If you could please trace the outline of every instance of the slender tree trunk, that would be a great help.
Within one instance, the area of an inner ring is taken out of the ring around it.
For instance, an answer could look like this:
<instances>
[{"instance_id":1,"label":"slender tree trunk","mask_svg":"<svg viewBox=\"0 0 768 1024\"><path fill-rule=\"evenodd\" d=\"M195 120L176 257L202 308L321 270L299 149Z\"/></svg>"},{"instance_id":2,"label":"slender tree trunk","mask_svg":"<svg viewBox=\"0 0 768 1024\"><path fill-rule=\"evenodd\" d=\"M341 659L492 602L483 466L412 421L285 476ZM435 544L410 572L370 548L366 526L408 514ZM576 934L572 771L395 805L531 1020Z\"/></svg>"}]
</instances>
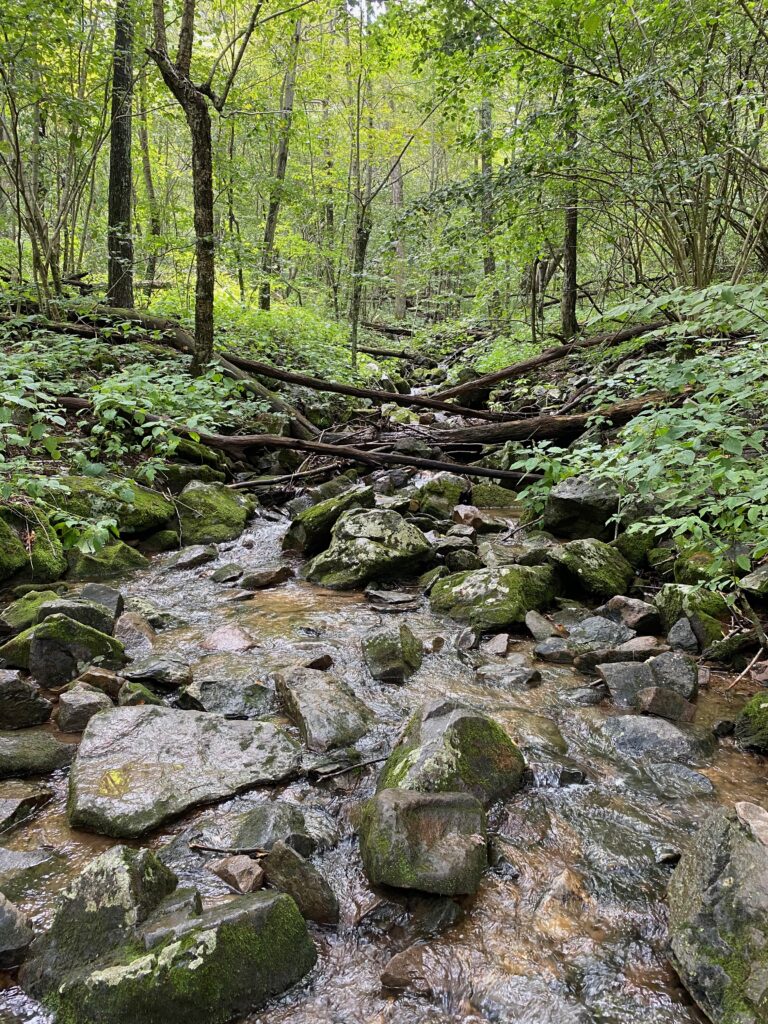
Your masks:
<instances>
[{"instance_id":1,"label":"slender tree trunk","mask_svg":"<svg viewBox=\"0 0 768 1024\"><path fill-rule=\"evenodd\" d=\"M570 62L563 67L563 87L564 127L570 173L566 194L565 218L563 252L563 286L561 304L561 331L565 341L575 335L579 329L576 314L576 307L578 291L577 280L578 204L578 185L575 173L577 134L577 112L574 83L574 67Z\"/></svg>"},{"instance_id":2,"label":"slender tree trunk","mask_svg":"<svg viewBox=\"0 0 768 1024\"><path fill-rule=\"evenodd\" d=\"M372 229L372 219L369 206L365 203L361 203L358 207L356 222L353 255L352 280L350 299L350 344L352 365L356 367L357 359L359 326L362 302L364 273L367 249Z\"/></svg>"},{"instance_id":3,"label":"slender tree trunk","mask_svg":"<svg viewBox=\"0 0 768 1024\"><path fill-rule=\"evenodd\" d=\"M490 100L484 96L480 109L480 157L482 188L481 223L483 239L483 271L486 278L493 277L496 271L496 262L492 242L494 225L492 169L492 109Z\"/></svg>"},{"instance_id":4,"label":"slender tree trunk","mask_svg":"<svg viewBox=\"0 0 768 1024\"><path fill-rule=\"evenodd\" d=\"M228 210L228 228L230 239L234 241L236 249L235 256L239 293L241 305L245 303L245 286L242 259L242 253L240 229L240 225L235 213L234 195L235 191L232 170L234 166L235 150L235 122L231 119L227 152L230 170L227 190Z\"/></svg>"},{"instance_id":5,"label":"slender tree trunk","mask_svg":"<svg viewBox=\"0 0 768 1024\"><path fill-rule=\"evenodd\" d=\"M292 39L288 65L285 76L282 93L280 130L275 171L275 182L271 192L266 221L262 252L262 279L259 292L259 305L262 310L269 310L271 302L271 276L274 270L274 244L279 216L283 185L286 175L294 101L298 55L301 38L301 20L296 23Z\"/></svg>"},{"instance_id":6,"label":"slender tree trunk","mask_svg":"<svg viewBox=\"0 0 768 1024\"><path fill-rule=\"evenodd\" d=\"M395 242L395 265L394 272L395 290L394 313L395 319L399 321L405 318L407 310L407 301L405 275L406 252L404 243L399 230ZM396 217L400 214L403 204L404 185L401 161L398 161L392 177L392 201Z\"/></svg>"},{"instance_id":7,"label":"slender tree trunk","mask_svg":"<svg viewBox=\"0 0 768 1024\"><path fill-rule=\"evenodd\" d=\"M212 130L210 112L206 100L201 96L185 111L191 134L194 219L196 242L195 350L192 363L192 373L200 374L213 357L213 316L215 275L214 213L212 154Z\"/></svg>"},{"instance_id":8,"label":"slender tree trunk","mask_svg":"<svg viewBox=\"0 0 768 1024\"><path fill-rule=\"evenodd\" d=\"M132 16L127 3L118 1L115 17L115 32L113 64L108 211L108 277L107 300L114 305L123 308L132 308L134 304L133 287L133 245L131 231L132 166L131 157L131 122L133 55L133 27Z\"/></svg>"},{"instance_id":9,"label":"slender tree trunk","mask_svg":"<svg viewBox=\"0 0 768 1024\"><path fill-rule=\"evenodd\" d=\"M155 189L149 145L149 133L147 111L145 76L143 72L139 80L138 136L141 155L142 171L149 213L149 222L146 241L148 248L145 274L148 283L155 282L157 270L157 240L162 231L162 225L159 206ZM147 296L151 297L151 287L147 288Z\"/></svg>"}]
</instances>

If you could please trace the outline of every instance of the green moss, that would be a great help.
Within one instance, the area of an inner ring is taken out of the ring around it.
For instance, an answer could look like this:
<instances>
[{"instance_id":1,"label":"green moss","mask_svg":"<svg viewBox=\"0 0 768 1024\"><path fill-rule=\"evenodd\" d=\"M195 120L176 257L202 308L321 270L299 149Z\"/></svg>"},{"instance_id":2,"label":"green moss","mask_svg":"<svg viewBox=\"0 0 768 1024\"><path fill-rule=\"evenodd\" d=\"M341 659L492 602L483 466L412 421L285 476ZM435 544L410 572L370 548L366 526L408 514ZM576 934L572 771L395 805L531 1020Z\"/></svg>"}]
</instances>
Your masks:
<instances>
[{"instance_id":1,"label":"green moss","mask_svg":"<svg viewBox=\"0 0 768 1024\"><path fill-rule=\"evenodd\" d=\"M471 490L470 503L479 508L508 508L516 503L518 497L515 492L494 483L479 483L473 485Z\"/></svg>"},{"instance_id":2,"label":"green moss","mask_svg":"<svg viewBox=\"0 0 768 1024\"><path fill-rule=\"evenodd\" d=\"M601 541L591 538L572 541L550 550L548 554L549 559L564 570L568 578L579 590L597 598L608 598L618 594L624 594L629 586L634 575L633 568L619 550Z\"/></svg>"},{"instance_id":3,"label":"green moss","mask_svg":"<svg viewBox=\"0 0 768 1024\"><path fill-rule=\"evenodd\" d=\"M3 512L2 519L18 534L26 539L23 544L26 550L25 564L22 568L24 575L38 582L52 582L61 578L66 573L67 563L60 539L44 514L37 512L29 519L11 512Z\"/></svg>"},{"instance_id":4,"label":"green moss","mask_svg":"<svg viewBox=\"0 0 768 1024\"><path fill-rule=\"evenodd\" d=\"M556 592L554 572L550 566L526 566L513 565L495 569L474 570L454 574L436 582L430 594L430 603L433 611L445 613L457 621L464 622L477 629L501 628L523 622L528 611L545 607L554 599Z\"/></svg>"},{"instance_id":5,"label":"green moss","mask_svg":"<svg viewBox=\"0 0 768 1024\"><path fill-rule=\"evenodd\" d=\"M107 578L122 575L136 569L146 567L150 564L145 556L121 541L116 541L91 554L74 549L68 553L69 571L69 578L80 580Z\"/></svg>"},{"instance_id":6,"label":"green moss","mask_svg":"<svg viewBox=\"0 0 768 1024\"><path fill-rule=\"evenodd\" d=\"M283 540L283 550L297 551L306 555L313 555L327 547L330 542L332 529L342 513L352 508L372 508L374 504L374 495L371 487L358 487L328 498L300 512L293 521Z\"/></svg>"},{"instance_id":7,"label":"green moss","mask_svg":"<svg viewBox=\"0 0 768 1024\"><path fill-rule=\"evenodd\" d=\"M0 647L0 658L13 667L28 669L30 650L33 638L37 637L59 643L62 647L72 650L80 661L99 659L121 662L126 660L124 648L120 641L86 625L61 614L56 614L48 617L41 623L25 630Z\"/></svg>"},{"instance_id":8,"label":"green moss","mask_svg":"<svg viewBox=\"0 0 768 1024\"><path fill-rule=\"evenodd\" d=\"M238 493L218 484L193 481L184 488L177 500L182 542L186 545L218 543L236 538L243 530L248 516L254 507L253 502Z\"/></svg>"},{"instance_id":9,"label":"green moss","mask_svg":"<svg viewBox=\"0 0 768 1024\"><path fill-rule=\"evenodd\" d=\"M649 552L654 548L655 534L653 530L649 528L629 531L621 534L611 543L635 569L639 568L647 564Z\"/></svg>"},{"instance_id":10,"label":"green moss","mask_svg":"<svg viewBox=\"0 0 768 1024\"><path fill-rule=\"evenodd\" d=\"M755 696L743 707L736 721L735 734L740 745L747 750L763 754L768 754L768 693L762 693Z\"/></svg>"},{"instance_id":11,"label":"green moss","mask_svg":"<svg viewBox=\"0 0 768 1024\"><path fill-rule=\"evenodd\" d=\"M0 580L7 579L29 564L29 555L16 530L1 518L0 520Z\"/></svg>"},{"instance_id":12,"label":"green moss","mask_svg":"<svg viewBox=\"0 0 768 1024\"><path fill-rule=\"evenodd\" d=\"M58 600L58 594L52 590L37 591L33 590L8 605L4 610L0 619L11 633L18 633L28 628L36 623L38 611L44 603Z\"/></svg>"},{"instance_id":13,"label":"green moss","mask_svg":"<svg viewBox=\"0 0 768 1024\"><path fill-rule=\"evenodd\" d=\"M174 505L158 492L140 485L131 480L77 476L60 477L60 483L68 487L68 494L57 490L49 495L49 501L62 510L83 519L115 518L121 535L137 535L157 529L175 516Z\"/></svg>"}]
</instances>

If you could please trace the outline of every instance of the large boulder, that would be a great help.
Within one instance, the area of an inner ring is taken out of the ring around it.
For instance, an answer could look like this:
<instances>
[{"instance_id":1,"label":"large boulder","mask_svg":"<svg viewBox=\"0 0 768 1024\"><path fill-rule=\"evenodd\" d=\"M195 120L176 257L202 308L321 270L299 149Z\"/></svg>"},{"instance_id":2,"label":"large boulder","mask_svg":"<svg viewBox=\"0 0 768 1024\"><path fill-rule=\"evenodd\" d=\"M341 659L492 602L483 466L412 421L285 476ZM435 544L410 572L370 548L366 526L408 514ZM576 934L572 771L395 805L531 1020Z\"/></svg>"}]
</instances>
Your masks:
<instances>
[{"instance_id":1,"label":"large boulder","mask_svg":"<svg viewBox=\"0 0 768 1024\"><path fill-rule=\"evenodd\" d=\"M388 576L415 572L421 569L432 553L431 546L421 530L410 524L398 513L390 510L357 510L353 509L342 514L333 528L330 547L311 561L306 572L307 578L313 582L338 589L350 589L364 585L372 580Z\"/></svg>"},{"instance_id":2,"label":"large boulder","mask_svg":"<svg viewBox=\"0 0 768 1024\"><path fill-rule=\"evenodd\" d=\"M381 770L377 790L396 788L426 792L466 792L486 804L517 791L521 786L525 764L523 756L517 746L497 723L481 713L450 700L436 700L422 707L410 720L402 737Z\"/></svg>"},{"instance_id":3,"label":"large boulder","mask_svg":"<svg viewBox=\"0 0 768 1024\"><path fill-rule=\"evenodd\" d=\"M623 593L629 586L634 576L634 569L617 549L597 539L587 538L572 541L566 544L552 548L548 553L548 560L563 571L568 581L578 589L593 597L604 598Z\"/></svg>"},{"instance_id":4,"label":"large boulder","mask_svg":"<svg viewBox=\"0 0 768 1024\"><path fill-rule=\"evenodd\" d=\"M6 510L0 512L0 518L24 537L23 545L26 550L26 558L22 573L24 578L29 578L39 583L50 583L59 579L67 572L67 561L60 538L44 513L40 509L36 509L30 520Z\"/></svg>"},{"instance_id":5,"label":"large boulder","mask_svg":"<svg viewBox=\"0 0 768 1024\"><path fill-rule=\"evenodd\" d=\"M120 577L137 569L148 567L149 560L137 550L117 539L96 552L88 553L75 549L70 549L67 554L69 568L68 579L83 580Z\"/></svg>"},{"instance_id":6,"label":"large boulder","mask_svg":"<svg viewBox=\"0 0 768 1024\"><path fill-rule=\"evenodd\" d=\"M320 752L339 747L351 745L367 731L372 722L372 713L355 695L348 686L327 672L309 668L297 667L283 671L275 676L278 693L284 704L287 713L298 726L302 739L310 750Z\"/></svg>"},{"instance_id":7,"label":"large boulder","mask_svg":"<svg viewBox=\"0 0 768 1024\"><path fill-rule=\"evenodd\" d=\"M38 688L33 682L21 678L18 673L12 670L0 670L0 729L17 729L44 724L51 716L52 704L42 696Z\"/></svg>"},{"instance_id":8,"label":"large boulder","mask_svg":"<svg viewBox=\"0 0 768 1024\"><path fill-rule=\"evenodd\" d=\"M555 485L548 494L543 516L543 528L558 535L575 539L590 537L607 538L612 534L612 527L606 523L618 511L619 495L614 485L608 482L596 480L586 476L575 476L567 479Z\"/></svg>"},{"instance_id":9,"label":"large boulder","mask_svg":"<svg viewBox=\"0 0 768 1024\"><path fill-rule=\"evenodd\" d=\"M468 793L420 793L388 788L379 793L363 806L360 817L360 849L366 873L372 883L451 896L475 893L487 864L486 825L482 805Z\"/></svg>"},{"instance_id":10,"label":"large boulder","mask_svg":"<svg viewBox=\"0 0 768 1024\"><path fill-rule=\"evenodd\" d=\"M554 573L550 567L511 565L503 568L478 570L455 574L436 582L430 594L430 603L433 610L445 614L476 629L493 629L523 623L528 610L542 608L550 604L556 595Z\"/></svg>"},{"instance_id":11,"label":"large boulder","mask_svg":"<svg viewBox=\"0 0 768 1024\"><path fill-rule=\"evenodd\" d=\"M283 540L282 546L284 550L298 552L306 556L314 555L323 550L329 545L333 526L344 512L354 508L372 508L374 504L374 495L372 487L358 486L337 496L330 497L300 512L293 521Z\"/></svg>"},{"instance_id":12,"label":"large boulder","mask_svg":"<svg viewBox=\"0 0 768 1024\"><path fill-rule=\"evenodd\" d=\"M402 624L397 632L382 630L365 637L362 642L363 656L367 667L373 678L381 682L402 683L421 667L423 656L423 645L406 624Z\"/></svg>"},{"instance_id":13,"label":"large boulder","mask_svg":"<svg viewBox=\"0 0 768 1024\"><path fill-rule=\"evenodd\" d=\"M281 781L295 775L300 762L300 747L284 732L269 723L234 721L216 715L151 706L120 707L94 716L89 722L70 773L68 815L71 826L117 837L139 836L190 807L223 798L257 785Z\"/></svg>"},{"instance_id":14,"label":"large boulder","mask_svg":"<svg viewBox=\"0 0 768 1024\"><path fill-rule=\"evenodd\" d=\"M59 742L53 735L44 731L31 730L16 733L0 732L0 779L30 775L47 775L58 769L67 766L72 760L76 749L74 745Z\"/></svg>"},{"instance_id":15,"label":"large boulder","mask_svg":"<svg viewBox=\"0 0 768 1024\"><path fill-rule=\"evenodd\" d=\"M755 804L737 803L734 811L718 810L703 825L689 843L673 873L669 888L669 923L672 958L681 979L698 1006L714 1024L763 1024L768 1018L768 970L765 963L768 946L768 812Z\"/></svg>"},{"instance_id":16,"label":"large boulder","mask_svg":"<svg viewBox=\"0 0 768 1024\"><path fill-rule=\"evenodd\" d=\"M599 731L606 752L617 755L621 760L636 761L646 760L661 762L679 761L684 763L700 761L713 752L715 744L712 734L689 726L684 728L663 719L632 715L610 717L600 724Z\"/></svg>"},{"instance_id":17,"label":"large boulder","mask_svg":"<svg viewBox=\"0 0 768 1024\"><path fill-rule=\"evenodd\" d=\"M181 540L186 545L197 545L222 542L236 538L242 532L249 514L252 510L252 504L246 497L220 484L191 481L182 491L178 499L179 519L181 527Z\"/></svg>"},{"instance_id":18,"label":"large boulder","mask_svg":"<svg viewBox=\"0 0 768 1024\"><path fill-rule=\"evenodd\" d=\"M67 489L58 488L50 492L48 500L58 508L80 519L115 519L120 535L131 536L144 534L160 528L175 517L174 505L159 492L142 486L133 481L104 477L76 476L64 476L57 481Z\"/></svg>"},{"instance_id":19,"label":"large boulder","mask_svg":"<svg viewBox=\"0 0 768 1024\"><path fill-rule=\"evenodd\" d=\"M273 691L267 684L263 673L253 659L231 652L221 652L206 657L192 667L193 680L179 696L179 707L210 712L232 718L251 719L261 717L269 712L273 703Z\"/></svg>"},{"instance_id":20,"label":"large boulder","mask_svg":"<svg viewBox=\"0 0 768 1024\"><path fill-rule=\"evenodd\" d=\"M58 600L58 594L52 590L31 590L6 606L0 614L0 636L7 637L18 634L38 622L38 612L41 606L48 602Z\"/></svg>"},{"instance_id":21,"label":"large boulder","mask_svg":"<svg viewBox=\"0 0 768 1024\"><path fill-rule=\"evenodd\" d=\"M26 547L22 542L17 531L0 517L0 581L12 576L29 564L29 558Z\"/></svg>"}]
</instances>

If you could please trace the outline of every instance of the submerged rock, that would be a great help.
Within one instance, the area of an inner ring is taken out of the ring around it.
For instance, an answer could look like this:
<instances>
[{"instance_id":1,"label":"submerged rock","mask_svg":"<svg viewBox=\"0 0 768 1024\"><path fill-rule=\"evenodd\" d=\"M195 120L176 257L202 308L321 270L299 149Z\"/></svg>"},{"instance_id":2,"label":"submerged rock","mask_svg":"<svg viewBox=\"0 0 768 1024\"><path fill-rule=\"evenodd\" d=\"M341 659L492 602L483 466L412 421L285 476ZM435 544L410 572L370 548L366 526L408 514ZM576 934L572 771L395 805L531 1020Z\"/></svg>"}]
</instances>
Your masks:
<instances>
[{"instance_id":1,"label":"submerged rock","mask_svg":"<svg viewBox=\"0 0 768 1024\"><path fill-rule=\"evenodd\" d=\"M212 714L145 706L119 708L96 715L88 724L70 774L68 816L71 826L118 837L139 836L190 807L226 797L257 785L285 780L295 774L300 762L300 749L288 735L269 723L232 721Z\"/></svg>"},{"instance_id":2,"label":"submerged rock","mask_svg":"<svg viewBox=\"0 0 768 1024\"><path fill-rule=\"evenodd\" d=\"M555 584L553 571L549 567L541 566L531 567L514 565L498 569L488 569L459 573L437 581L430 594L430 604L434 611L445 614L478 630L500 628L524 622L527 611L546 607L555 598Z\"/></svg>"},{"instance_id":3,"label":"submerged rock","mask_svg":"<svg viewBox=\"0 0 768 1024\"><path fill-rule=\"evenodd\" d=\"M618 510L619 494L614 485L606 481L600 481L584 476L576 476L567 479L555 485L548 494L543 516L543 528L559 535L576 539L593 537L608 538L613 528L606 523Z\"/></svg>"},{"instance_id":4,"label":"submerged rock","mask_svg":"<svg viewBox=\"0 0 768 1024\"><path fill-rule=\"evenodd\" d=\"M274 700L273 690L266 683L264 675L253 661L238 653L223 652L205 657L192 667L193 682L179 695L179 706L191 709L210 712L230 718L258 718L269 712Z\"/></svg>"},{"instance_id":5,"label":"submerged rock","mask_svg":"<svg viewBox=\"0 0 768 1024\"><path fill-rule=\"evenodd\" d=\"M599 731L610 750L629 760L643 760L696 762L713 752L715 744L711 734L690 726L683 728L663 719L632 715L611 717L600 724Z\"/></svg>"},{"instance_id":6,"label":"submerged rock","mask_svg":"<svg viewBox=\"0 0 768 1024\"><path fill-rule=\"evenodd\" d=\"M363 639L362 644L363 656L369 671L374 679L385 682L402 683L421 667L423 656L423 644L404 623L397 632L380 631Z\"/></svg>"},{"instance_id":7,"label":"submerged rock","mask_svg":"<svg viewBox=\"0 0 768 1024\"><path fill-rule=\"evenodd\" d=\"M468 793L420 793L387 788L367 802L362 809L360 827L360 850L367 876L372 883L445 895L469 894L475 892L488 862L485 817L482 805Z\"/></svg>"},{"instance_id":8,"label":"submerged rock","mask_svg":"<svg viewBox=\"0 0 768 1024\"><path fill-rule=\"evenodd\" d=\"M334 845L338 840L338 833L332 820L321 812L283 800L272 800L254 804L243 801L235 801L234 806L225 811L215 811L198 821L190 836L190 845L197 849L219 853L253 854L270 850L276 842L281 841L289 845L304 856L309 856L316 850Z\"/></svg>"},{"instance_id":9,"label":"submerged rock","mask_svg":"<svg viewBox=\"0 0 768 1024\"><path fill-rule=\"evenodd\" d=\"M243 531L247 518L253 507L252 502L238 492L219 484L193 481L184 487L178 499L178 511L182 543L186 545L205 545L234 539Z\"/></svg>"},{"instance_id":10,"label":"submerged rock","mask_svg":"<svg viewBox=\"0 0 768 1024\"><path fill-rule=\"evenodd\" d=\"M295 901L303 917L318 923L337 924L339 919L339 906L337 898L328 882L321 872L293 848L281 840L277 840L261 862L268 881L273 886L291 896Z\"/></svg>"},{"instance_id":11,"label":"submerged rock","mask_svg":"<svg viewBox=\"0 0 768 1024\"><path fill-rule=\"evenodd\" d=\"M483 714L450 700L438 700L425 705L411 719L400 741L392 752L381 772L377 790L396 788L426 792L444 792L449 791L470 793L484 804L490 804L501 797L517 791L521 786L525 763L520 750L498 724Z\"/></svg>"},{"instance_id":12,"label":"submerged rock","mask_svg":"<svg viewBox=\"0 0 768 1024\"><path fill-rule=\"evenodd\" d=\"M34 815L36 811L49 802L53 795L53 791L33 785L20 783L10 783L3 787L4 796L0 798L0 833L8 832Z\"/></svg>"},{"instance_id":13,"label":"submerged rock","mask_svg":"<svg viewBox=\"0 0 768 1024\"><path fill-rule=\"evenodd\" d=\"M307 668L297 668L284 671L276 675L277 690L289 715L295 722L307 747L313 751L323 751L352 744L368 730L372 721L372 713L345 684L326 672Z\"/></svg>"}]
</instances>

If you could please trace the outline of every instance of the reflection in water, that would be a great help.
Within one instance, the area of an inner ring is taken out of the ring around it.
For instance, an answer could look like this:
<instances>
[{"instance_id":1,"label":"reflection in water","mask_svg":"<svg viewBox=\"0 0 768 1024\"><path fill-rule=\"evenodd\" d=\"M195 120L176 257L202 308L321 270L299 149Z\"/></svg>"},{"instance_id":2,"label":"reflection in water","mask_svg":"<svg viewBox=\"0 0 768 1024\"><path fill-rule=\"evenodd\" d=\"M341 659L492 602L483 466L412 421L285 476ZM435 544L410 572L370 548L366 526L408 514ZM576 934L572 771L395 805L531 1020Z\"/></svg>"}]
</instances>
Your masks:
<instances>
[{"instance_id":1,"label":"reflection in water","mask_svg":"<svg viewBox=\"0 0 768 1024\"><path fill-rule=\"evenodd\" d=\"M440 637L445 643L403 687L375 684L367 675L360 656L360 640L368 631L402 621L398 615L374 610L362 594L328 592L295 579L243 601L230 600L235 591L209 581L216 563L188 572L167 571L164 558L123 587L127 593L150 599L180 617L186 625L159 633L155 649L198 661L203 640L222 625L238 625L257 645L244 656L269 672L283 664L298 648L332 653L334 670L376 712L377 726L359 743L364 760L380 758L389 751L404 718L424 700L448 696L464 700L494 716L524 748L532 773L531 785L491 815L495 864L474 898L465 900L454 924L438 936L415 924L428 901L372 892L364 879L354 837L354 809L373 790L377 765L312 785L305 779L280 788L277 794L333 814L344 838L322 857L321 866L339 896L343 916L338 932L314 929L320 962L305 984L250 1018L250 1024L430 1024L491 1021L509 1024L637 1024L692 1024L701 1020L665 960L665 891L674 855L703 816L719 801L728 804L744 798L765 804L766 767L762 760L741 754L725 742L703 772L714 785L714 794L690 795L690 790L610 758L594 738L595 723L613 710L570 707L560 698L565 690L584 685L584 677L563 666L543 667L540 687L507 689L502 680L478 681L470 661L455 652L456 625L431 615L426 602L407 614L408 625L429 645ZM48 850L53 856L14 895L39 929L46 925L57 891L112 840L67 829L65 816L66 776L61 772L51 780L56 796L31 822L3 838L5 848L24 853ZM220 560L254 568L280 562L281 525L258 522L242 539L222 550ZM732 715L740 702L734 695L703 693L696 718L703 724ZM400 992L382 990L380 974L394 953L410 987ZM5 997L17 1020L41 1020L12 988ZM196 810L148 841L157 847L206 811ZM583 772L586 784L557 786L563 765ZM530 657L531 644L521 638L514 653Z\"/></svg>"}]
</instances>

